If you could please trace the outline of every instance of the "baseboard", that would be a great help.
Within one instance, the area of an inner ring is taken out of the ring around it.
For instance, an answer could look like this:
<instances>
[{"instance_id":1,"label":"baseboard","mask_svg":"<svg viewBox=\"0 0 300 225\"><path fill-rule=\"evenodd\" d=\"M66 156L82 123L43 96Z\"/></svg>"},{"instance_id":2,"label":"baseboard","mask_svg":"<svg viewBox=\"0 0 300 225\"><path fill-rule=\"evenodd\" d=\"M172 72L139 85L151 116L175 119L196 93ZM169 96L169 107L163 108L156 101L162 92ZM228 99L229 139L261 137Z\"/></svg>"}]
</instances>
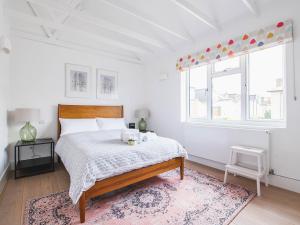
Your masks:
<instances>
[{"instance_id":1,"label":"baseboard","mask_svg":"<svg viewBox=\"0 0 300 225\"><path fill-rule=\"evenodd\" d=\"M214 161L207 159L199 157L189 154L188 155L188 160L199 163L200 164L210 167L218 169L224 171L225 169L225 164L215 161Z\"/></svg>"},{"instance_id":2,"label":"baseboard","mask_svg":"<svg viewBox=\"0 0 300 225\"><path fill-rule=\"evenodd\" d=\"M298 180L293 179L276 175L271 175L269 179L271 185L284 189L295 192L300 193L300 181Z\"/></svg>"},{"instance_id":3,"label":"baseboard","mask_svg":"<svg viewBox=\"0 0 300 225\"><path fill-rule=\"evenodd\" d=\"M8 164L4 170L0 177L0 195L4 189L8 179L8 175L10 164Z\"/></svg>"},{"instance_id":4,"label":"baseboard","mask_svg":"<svg viewBox=\"0 0 300 225\"><path fill-rule=\"evenodd\" d=\"M269 178L269 183L274 186L291 191L295 192L300 193L300 181L293 179L276 175L270 175ZM192 155L189 154L189 160L201 164L214 168L224 171L225 169L225 164L223 163L218 162L206 159Z\"/></svg>"},{"instance_id":5,"label":"baseboard","mask_svg":"<svg viewBox=\"0 0 300 225\"><path fill-rule=\"evenodd\" d=\"M10 161L9 164L10 170L14 171L12 170L14 170L14 165L15 165L14 161Z\"/></svg>"}]
</instances>

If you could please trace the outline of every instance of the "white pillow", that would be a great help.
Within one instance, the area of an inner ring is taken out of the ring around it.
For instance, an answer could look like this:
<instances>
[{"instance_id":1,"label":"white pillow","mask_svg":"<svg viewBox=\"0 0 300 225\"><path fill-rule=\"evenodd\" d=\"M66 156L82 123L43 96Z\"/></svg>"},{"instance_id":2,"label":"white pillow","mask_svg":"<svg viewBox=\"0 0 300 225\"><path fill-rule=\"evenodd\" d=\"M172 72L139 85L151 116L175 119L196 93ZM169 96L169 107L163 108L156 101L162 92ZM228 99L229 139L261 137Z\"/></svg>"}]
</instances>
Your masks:
<instances>
[{"instance_id":1,"label":"white pillow","mask_svg":"<svg viewBox=\"0 0 300 225\"><path fill-rule=\"evenodd\" d=\"M101 130L105 130L122 129L126 129L125 121L124 118L97 118L97 122L100 129Z\"/></svg>"},{"instance_id":2,"label":"white pillow","mask_svg":"<svg viewBox=\"0 0 300 225\"><path fill-rule=\"evenodd\" d=\"M98 131L99 129L96 119L67 119L59 118L59 119L61 126L61 136L68 134L75 133L90 131Z\"/></svg>"}]
</instances>

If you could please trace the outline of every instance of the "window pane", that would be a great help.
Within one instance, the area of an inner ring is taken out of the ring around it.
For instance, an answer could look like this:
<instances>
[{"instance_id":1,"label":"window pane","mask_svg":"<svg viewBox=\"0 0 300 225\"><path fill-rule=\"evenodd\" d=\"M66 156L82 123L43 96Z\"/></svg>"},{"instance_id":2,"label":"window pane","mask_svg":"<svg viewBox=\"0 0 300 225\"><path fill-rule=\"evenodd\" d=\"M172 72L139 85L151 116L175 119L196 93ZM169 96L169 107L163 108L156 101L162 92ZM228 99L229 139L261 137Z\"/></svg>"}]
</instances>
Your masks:
<instances>
[{"instance_id":1,"label":"window pane","mask_svg":"<svg viewBox=\"0 0 300 225\"><path fill-rule=\"evenodd\" d=\"M240 57L233 57L235 58L230 58L226 60L224 60L214 63L214 71L217 72L221 72L225 70L231 70L229 69L239 68L240 66Z\"/></svg>"},{"instance_id":2,"label":"window pane","mask_svg":"<svg viewBox=\"0 0 300 225\"><path fill-rule=\"evenodd\" d=\"M207 118L207 65L195 68L194 68L190 70L190 105L190 118Z\"/></svg>"},{"instance_id":3,"label":"window pane","mask_svg":"<svg viewBox=\"0 0 300 225\"><path fill-rule=\"evenodd\" d=\"M249 54L249 94L248 98L249 110L249 115L251 120L269 119L278 120L283 119L283 79L284 63L283 58L284 52L283 46L277 46Z\"/></svg>"},{"instance_id":4,"label":"window pane","mask_svg":"<svg viewBox=\"0 0 300 225\"><path fill-rule=\"evenodd\" d=\"M220 77L212 78L212 115L213 119L220 120L220 119L225 120L241 120L241 74L234 74Z\"/></svg>"}]
</instances>

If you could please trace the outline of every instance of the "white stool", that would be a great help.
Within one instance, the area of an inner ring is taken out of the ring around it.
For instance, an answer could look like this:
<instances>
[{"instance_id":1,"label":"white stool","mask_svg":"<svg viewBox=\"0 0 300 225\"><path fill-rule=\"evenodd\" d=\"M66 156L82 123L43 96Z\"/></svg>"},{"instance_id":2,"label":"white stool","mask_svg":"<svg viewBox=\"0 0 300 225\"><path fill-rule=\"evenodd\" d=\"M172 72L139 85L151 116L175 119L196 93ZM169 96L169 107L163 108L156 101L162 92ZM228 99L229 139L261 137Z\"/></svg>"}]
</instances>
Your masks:
<instances>
[{"instance_id":1,"label":"white stool","mask_svg":"<svg viewBox=\"0 0 300 225\"><path fill-rule=\"evenodd\" d=\"M251 147L243 146L231 146L230 157L229 162L226 166L224 178L224 183L228 182L227 181L227 178L228 172L232 172L235 176L237 174L250 178L255 179L257 183L257 195L259 196L261 195L260 186L260 181L263 176L265 180L265 185L268 186L268 177L269 165L267 157L267 151L264 149L255 148ZM238 156L239 154L244 155L253 156L257 158L257 170L252 169L244 167L238 164L237 163Z\"/></svg>"}]
</instances>

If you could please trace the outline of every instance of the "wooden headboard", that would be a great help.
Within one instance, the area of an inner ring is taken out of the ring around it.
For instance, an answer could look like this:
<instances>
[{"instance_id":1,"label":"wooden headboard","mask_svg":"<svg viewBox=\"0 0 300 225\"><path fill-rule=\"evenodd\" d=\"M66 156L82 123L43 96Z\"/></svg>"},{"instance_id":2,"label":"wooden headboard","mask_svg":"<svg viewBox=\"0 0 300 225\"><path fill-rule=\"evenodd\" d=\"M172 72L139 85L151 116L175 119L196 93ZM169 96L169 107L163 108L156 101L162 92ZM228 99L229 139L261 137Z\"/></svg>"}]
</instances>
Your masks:
<instances>
[{"instance_id":1,"label":"wooden headboard","mask_svg":"<svg viewBox=\"0 0 300 225\"><path fill-rule=\"evenodd\" d=\"M58 107L58 122L57 139L60 137L61 129L59 118L79 119L88 118L94 118L98 117L107 118L122 118L123 116L123 106L107 106L85 105L63 105L59 104Z\"/></svg>"}]
</instances>

